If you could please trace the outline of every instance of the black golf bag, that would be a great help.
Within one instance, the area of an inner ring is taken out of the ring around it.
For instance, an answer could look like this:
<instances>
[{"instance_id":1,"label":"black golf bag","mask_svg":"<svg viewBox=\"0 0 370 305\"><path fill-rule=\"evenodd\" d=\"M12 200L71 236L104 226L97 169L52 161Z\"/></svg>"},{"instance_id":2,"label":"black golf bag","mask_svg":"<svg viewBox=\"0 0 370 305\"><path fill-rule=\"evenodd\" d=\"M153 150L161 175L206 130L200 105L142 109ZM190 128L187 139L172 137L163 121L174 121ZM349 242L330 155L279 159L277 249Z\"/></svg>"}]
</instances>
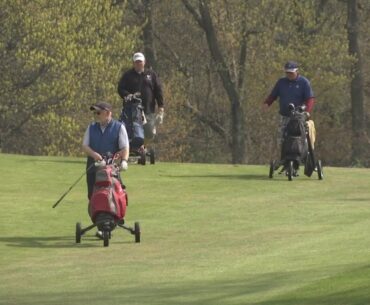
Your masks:
<instances>
[{"instance_id":1,"label":"black golf bag","mask_svg":"<svg viewBox=\"0 0 370 305\"><path fill-rule=\"evenodd\" d=\"M130 143L130 149L136 150L140 148L144 143L144 131L145 117L141 99L137 95L133 95L128 98L125 98L123 102L123 106L119 120L125 125L128 136Z\"/></svg>"},{"instance_id":2,"label":"black golf bag","mask_svg":"<svg viewBox=\"0 0 370 305\"><path fill-rule=\"evenodd\" d=\"M273 178L274 171L278 170L281 165L282 169L279 174L285 172L289 180L292 180L293 178L298 176L298 171L300 164L304 165L304 174L310 178L314 171L317 171L319 180L323 180L323 174L321 160L315 160L314 153L309 133L308 126L306 122L310 115L305 110L305 106L295 107L293 103L289 105L290 114L288 122L284 130L281 151L281 160L279 161L271 160L270 165L269 178Z\"/></svg>"},{"instance_id":3,"label":"black golf bag","mask_svg":"<svg viewBox=\"0 0 370 305\"><path fill-rule=\"evenodd\" d=\"M306 123L307 117L305 112L297 110L292 110L289 119L288 123L283 134L282 153L281 159L287 161L294 161L296 170L300 164L304 163L307 157L308 151L308 146L306 134Z\"/></svg>"}]
</instances>

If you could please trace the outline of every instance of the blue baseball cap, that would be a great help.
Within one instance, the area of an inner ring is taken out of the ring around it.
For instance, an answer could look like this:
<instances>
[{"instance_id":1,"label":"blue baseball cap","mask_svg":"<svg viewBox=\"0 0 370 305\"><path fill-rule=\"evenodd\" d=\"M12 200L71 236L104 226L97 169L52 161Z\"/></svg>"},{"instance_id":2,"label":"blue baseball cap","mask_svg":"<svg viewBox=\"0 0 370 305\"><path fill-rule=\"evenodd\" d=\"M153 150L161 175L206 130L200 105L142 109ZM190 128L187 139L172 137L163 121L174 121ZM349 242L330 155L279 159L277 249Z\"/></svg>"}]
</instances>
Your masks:
<instances>
[{"instance_id":1,"label":"blue baseball cap","mask_svg":"<svg viewBox=\"0 0 370 305\"><path fill-rule=\"evenodd\" d=\"M284 66L285 73L286 72L297 72L298 68L298 64L296 62L292 61L288 61Z\"/></svg>"}]
</instances>

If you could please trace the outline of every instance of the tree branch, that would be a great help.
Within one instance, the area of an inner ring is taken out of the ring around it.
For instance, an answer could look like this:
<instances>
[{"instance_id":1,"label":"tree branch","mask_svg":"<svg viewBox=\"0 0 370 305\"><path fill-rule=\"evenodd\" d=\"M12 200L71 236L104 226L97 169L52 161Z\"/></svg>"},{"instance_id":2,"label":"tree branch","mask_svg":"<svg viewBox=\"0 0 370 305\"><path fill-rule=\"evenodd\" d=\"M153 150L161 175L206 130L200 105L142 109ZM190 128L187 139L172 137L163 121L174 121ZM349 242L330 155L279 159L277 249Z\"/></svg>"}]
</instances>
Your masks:
<instances>
[{"instance_id":1,"label":"tree branch","mask_svg":"<svg viewBox=\"0 0 370 305\"><path fill-rule=\"evenodd\" d=\"M189 2L188 0L182 0L183 3L187 10L192 14L194 18L201 28L205 29L204 26L203 21L200 15Z\"/></svg>"},{"instance_id":2,"label":"tree branch","mask_svg":"<svg viewBox=\"0 0 370 305\"><path fill-rule=\"evenodd\" d=\"M8 131L5 134L1 135L1 139L0 143L2 143L5 139L10 137L16 132L22 128L34 115L38 115L41 114L50 106L56 105L66 98L66 96L64 96L59 98L56 97L50 98L41 103L35 104L24 111L28 114L21 120L17 121L17 124L14 126L8 126L8 127L4 129Z\"/></svg>"},{"instance_id":3,"label":"tree branch","mask_svg":"<svg viewBox=\"0 0 370 305\"><path fill-rule=\"evenodd\" d=\"M181 61L181 57L173 50L167 42L166 40L161 39L161 38L158 33L154 32L153 33L154 37L159 41L162 46L164 46L164 49L169 51L169 52L171 56L169 57L168 57L171 61L173 63L179 68L180 72L181 72L186 76L184 77L190 78L191 76L191 74L187 68L187 66ZM172 57L173 59L170 58Z\"/></svg>"},{"instance_id":4,"label":"tree branch","mask_svg":"<svg viewBox=\"0 0 370 305\"><path fill-rule=\"evenodd\" d=\"M229 139L230 138L228 134L224 128L217 122L205 115L200 111L198 109L191 105L191 103L187 101L183 106L191 112L198 119L202 122L207 125L224 139L229 146L231 146L231 143Z\"/></svg>"}]
</instances>

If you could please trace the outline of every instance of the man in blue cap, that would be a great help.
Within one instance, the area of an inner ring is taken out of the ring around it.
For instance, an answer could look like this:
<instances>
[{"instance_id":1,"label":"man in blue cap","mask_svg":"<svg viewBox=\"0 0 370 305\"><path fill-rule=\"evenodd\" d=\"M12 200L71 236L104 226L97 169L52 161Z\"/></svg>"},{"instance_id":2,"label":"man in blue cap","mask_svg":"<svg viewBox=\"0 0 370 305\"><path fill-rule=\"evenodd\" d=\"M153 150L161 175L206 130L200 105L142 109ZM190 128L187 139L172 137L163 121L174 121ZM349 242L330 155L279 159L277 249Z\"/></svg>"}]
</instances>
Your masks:
<instances>
[{"instance_id":1,"label":"man in blue cap","mask_svg":"<svg viewBox=\"0 0 370 305\"><path fill-rule=\"evenodd\" d=\"M302 106L306 106L305 112L311 113L315 101L314 94L308 79L298 73L298 64L293 61L289 61L285 64L284 69L286 76L279 79L276 83L269 96L265 100L263 104L264 110L267 110L276 99L279 98L279 112L281 116L280 125L280 129L278 141L281 145L283 134L289 120L289 104L294 104L295 107ZM313 122L311 122L312 128L311 126L310 136L313 146L314 140L314 129Z\"/></svg>"}]
</instances>

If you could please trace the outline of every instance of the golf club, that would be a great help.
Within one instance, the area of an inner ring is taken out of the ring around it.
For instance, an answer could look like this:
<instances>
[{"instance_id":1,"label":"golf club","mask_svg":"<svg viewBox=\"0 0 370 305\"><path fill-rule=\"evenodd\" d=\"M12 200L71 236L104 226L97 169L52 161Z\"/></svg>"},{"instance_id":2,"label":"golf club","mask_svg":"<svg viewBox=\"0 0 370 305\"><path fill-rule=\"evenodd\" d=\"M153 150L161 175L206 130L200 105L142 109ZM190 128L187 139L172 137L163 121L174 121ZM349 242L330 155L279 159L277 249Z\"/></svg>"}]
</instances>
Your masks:
<instances>
[{"instance_id":1,"label":"golf club","mask_svg":"<svg viewBox=\"0 0 370 305\"><path fill-rule=\"evenodd\" d=\"M93 162L84 172L70 187L59 199L52 207L53 208L55 208L63 199L72 189L81 179L88 171L89 170L95 165L94 164Z\"/></svg>"}]
</instances>

